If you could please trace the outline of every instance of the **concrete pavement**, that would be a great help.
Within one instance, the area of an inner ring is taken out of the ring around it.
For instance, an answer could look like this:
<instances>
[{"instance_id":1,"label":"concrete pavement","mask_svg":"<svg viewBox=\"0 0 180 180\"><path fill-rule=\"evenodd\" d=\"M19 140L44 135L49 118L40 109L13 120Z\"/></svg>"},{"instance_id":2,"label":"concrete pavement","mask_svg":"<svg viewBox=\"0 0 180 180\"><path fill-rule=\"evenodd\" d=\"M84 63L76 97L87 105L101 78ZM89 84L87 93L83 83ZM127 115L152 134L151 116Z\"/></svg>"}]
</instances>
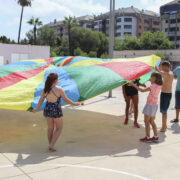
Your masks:
<instances>
[{"instance_id":1,"label":"concrete pavement","mask_svg":"<svg viewBox=\"0 0 180 180\"><path fill-rule=\"evenodd\" d=\"M107 180L111 179L134 180L180 180L180 175L179 171L180 167L180 124L168 124L168 131L165 133L159 133L160 139L160 143L156 144L147 144L139 142L139 138L144 136L145 133L143 120L142 109L146 101L147 94L140 94L139 117L139 121L141 125L140 129L134 128L131 120L128 126L123 126L125 104L122 95L121 88L113 91L113 98L107 99L105 94L101 95L86 102L84 106L73 108L69 106L64 107L64 127L62 135L59 139L56 146L58 151L54 153L49 153L47 149L46 126L46 122L41 113L33 114L28 112L0 111L0 179L23 180L29 179L40 180L53 179L74 180ZM169 112L169 120L174 118L175 112L173 107L174 103L174 96ZM156 120L159 129L161 125L161 114L158 112Z\"/></svg>"}]
</instances>

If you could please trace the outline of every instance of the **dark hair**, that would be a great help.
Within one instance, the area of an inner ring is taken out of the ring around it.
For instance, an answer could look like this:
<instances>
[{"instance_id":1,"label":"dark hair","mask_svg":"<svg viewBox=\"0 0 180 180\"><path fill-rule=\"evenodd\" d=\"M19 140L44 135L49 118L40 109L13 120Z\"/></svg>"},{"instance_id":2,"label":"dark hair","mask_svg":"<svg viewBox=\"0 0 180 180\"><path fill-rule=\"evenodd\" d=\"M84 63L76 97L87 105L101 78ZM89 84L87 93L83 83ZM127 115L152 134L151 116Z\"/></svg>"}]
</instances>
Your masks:
<instances>
[{"instance_id":1,"label":"dark hair","mask_svg":"<svg viewBox=\"0 0 180 180\"><path fill-rule=\"evenodd\" d=\"M155 77L156 78L155 83L158 85L163 85L163 82L161 74L157 73L158 72L153 72L151 76L151 77Z\"/></svg>"},{"instance_id":2,"label":"dark hair","mask_svg":"<svg viewBox=\"0 0 180 180\"><path fill-rule=\"evenodd\" d=\"M161 65L164 66L171 68L169 67L171 67L170 62L166 61L164 61L164 63L163 61Z\"/></svg>"},{"instance_id":3,"label":"dark hair","mask_svg":"<svg viewBox=\"0 0 180 180\"><path fill-rule=\"evenodd\" d=\"M53 83L58 79L58 75L57 74L52 72L52 73L49 74L46 80L45 85L44 91L45 93L49 93L51 91Z\"/></svg>"}]
</instances>

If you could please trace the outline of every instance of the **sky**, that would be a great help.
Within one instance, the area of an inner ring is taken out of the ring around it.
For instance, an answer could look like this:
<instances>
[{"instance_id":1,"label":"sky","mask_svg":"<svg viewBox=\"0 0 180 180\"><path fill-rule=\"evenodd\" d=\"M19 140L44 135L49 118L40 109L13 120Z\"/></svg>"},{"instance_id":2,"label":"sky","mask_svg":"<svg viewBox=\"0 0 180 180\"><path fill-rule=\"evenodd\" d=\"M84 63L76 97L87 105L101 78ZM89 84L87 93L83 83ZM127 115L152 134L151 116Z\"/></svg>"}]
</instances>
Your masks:
<instances>
[{"instance_id":1,"label":"sky","mask_svg":"<svg viewBox=\"0 0 180 180\"><path fill-rule=\"evenodd\" d=\"M97 15L101 13L109 11L109 4L110 0L32 0L32 7L26 7L24 10L23 22L22 27L21 39L25 37L26 32L33 28L26 22L32 17L39 17L43 24L46 24L55 19L59 20L63 20L64 16L70 16L68 15L74 16L89 15L93 15L93 14ZM8 37L17 41L19 24L20 15L21 11L21 7L17 4L17 0L0 0L0 36L4 35ZM116 9L124 7L128 7L133 6L137 8L142 9L151 10L159 13L159 7L164 4L172 0L116 0Z\"/></svg>"}]
</instances>

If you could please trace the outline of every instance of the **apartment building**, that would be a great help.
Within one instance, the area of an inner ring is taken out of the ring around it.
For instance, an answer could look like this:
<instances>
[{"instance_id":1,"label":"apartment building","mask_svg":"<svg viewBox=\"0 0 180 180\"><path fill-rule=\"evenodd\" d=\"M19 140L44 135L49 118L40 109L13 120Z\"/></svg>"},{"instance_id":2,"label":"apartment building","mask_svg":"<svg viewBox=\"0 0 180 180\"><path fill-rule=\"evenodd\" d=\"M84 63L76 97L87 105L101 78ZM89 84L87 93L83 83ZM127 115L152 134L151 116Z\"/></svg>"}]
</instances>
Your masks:
<instances>
[{"instance_id":1,"label":"apartment building","mask_svg":"<svg viewBox=\"0 0 180 180\"><path fill-rule=\"evenodd\" d=\"M180 0L174 0L160 7L161 23L161 29L169 39L176 47L178 49L180 49Z\"/></svg>"},{"instance_id":2,"label":"apartment building","mask_svg":"<svg viewBox=\"0 0 180 180\"><path fill-rule=\"evenodd\" d=\"M160 30L160 18L158 14L154 12L146 10L140 10L132 6L128 8L122 8L115 11L115 36L118 38L122 37L126 34L133 36L141 37L142 34L147 31L155 32ZM108 36L109 34L109 30L110 22L109 18L110 14L108 11L107 13L101 14L97 16L90 16L88 15L80 17L77 17L78 22L79 20L79 25L80 27L84 27L89 29L98 31L102 32L106 35ZM63 37L67 36L67 30L64 26L62 22L63 21L56 21L55 19L55 21L48 24L48 26L54 28L57 32L59 37Z\"/></svg>"},{"instance_id":3,"label":"apartment building","mask_svg":"<svg viewBox=\"0 0 180 180\"><path fill-rule=\"evenodd\" d=\"M148 31L155 32L160 30L160 18L158 14L154 12L145 10L140 10L132 6L128 8L122 8L115 11L115 33L117 38L123 37L126 34L130 34L128 35L140 37L144 32ZM108 37L109 31L109 11L108 13L102 14L98 16L95 17L94 24L94 30L100 31L107 35Z\"/></svg>"},{"instance_id":4,"label":"apartment building","mask_svg":"<svg viewBox=\"0 0 180 180\"><path fill-rule=\"evenodd\" d=\"M54 28L57 33L59 37L63 38L68 35L68 31L66 27L64 26L63 21L56 21L56 20L55 18L54 22L49 22L51 23L47 24L49 27ZM91 30L93 29L93 23L94 17L92 16L87 15L85 16L77 17L78 25L80 27L84 27Z\"/></svg>"}]
</instances>

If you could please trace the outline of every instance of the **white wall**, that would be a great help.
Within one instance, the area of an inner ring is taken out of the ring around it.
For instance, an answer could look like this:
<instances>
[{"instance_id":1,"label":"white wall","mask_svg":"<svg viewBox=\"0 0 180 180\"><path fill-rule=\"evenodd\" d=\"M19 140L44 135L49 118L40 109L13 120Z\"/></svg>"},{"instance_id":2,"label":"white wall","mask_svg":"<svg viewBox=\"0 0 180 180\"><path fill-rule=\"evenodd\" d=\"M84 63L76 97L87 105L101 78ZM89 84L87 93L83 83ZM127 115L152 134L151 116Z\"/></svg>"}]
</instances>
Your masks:
<instances>
[{"instance_id":1,"label":"white wall","mask_svg":"<svg viewBox=\"0 0 180 180\"><path fill-rule=\"evenodd\" d=\"M0 42L0 64L3 58L3 64L7 64L7 62L9 63L14 62L20 60L36 59L40 59L49 58L50 56L50 47L48 46L42 46L26 45L8 44L1 44Z\"/></svg>"},{"instance_id":2,"label":"white wall","mask_svg":"<svg viewBox=\"0 0 180 180\"><path fill-rule=\"evenodd\" d=\"M154 54L158 53L157 52L157 51L163 54L165 54L169 57L171 62L173 66L173 67L180 66L180 50L176 49L177 50L137 50L127 51L129 50L121 51L114 51L114 58L132 58L146 56Z\"/></svg>"}]
</instances>

